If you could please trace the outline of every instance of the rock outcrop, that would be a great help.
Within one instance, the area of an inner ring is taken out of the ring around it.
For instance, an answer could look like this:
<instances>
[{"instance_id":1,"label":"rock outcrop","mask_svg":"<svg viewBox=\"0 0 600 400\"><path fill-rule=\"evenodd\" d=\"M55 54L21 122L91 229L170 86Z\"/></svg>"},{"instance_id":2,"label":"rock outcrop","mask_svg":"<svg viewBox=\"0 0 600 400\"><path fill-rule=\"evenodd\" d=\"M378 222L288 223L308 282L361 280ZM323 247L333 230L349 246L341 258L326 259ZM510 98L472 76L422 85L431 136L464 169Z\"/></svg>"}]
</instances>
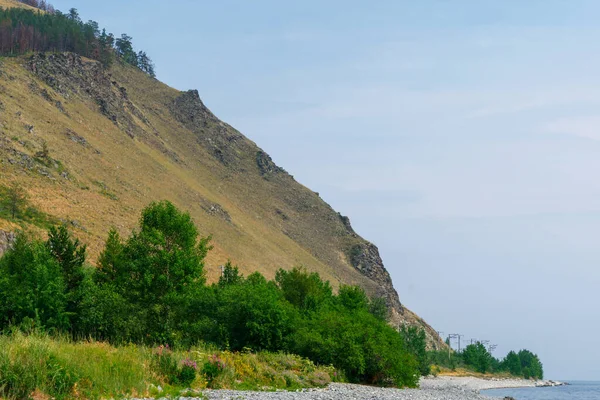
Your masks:
<instances>
[{"instance_id":1,"label":"rock outcrop","mask_svg":"<svg viewBox=\"0 0 600 400\"><path fill-rule=\"evenodd\" d=\"M148 121L142 112L129 100L126 89L110 78L100 63L93 61L85 61L78 55L71 53L49 54L37 53L28 60L27 67L50 87L67 99L76 95L86 97L94 101L100 112L122 129L130 136L142 135L144 132L135 121L134 117L148 125ZM52 102L56 102L50 93L44 89L38 90L43 97Z\"/></svg>"},{"instance_id":2,"label":"rock outcrop","mask_svg":"<svg viewBox=\"0 0 600 400\"><path fill-rule=\"evenodd\" d=\"M258 151L256 154L256 163L261 175L266 178L274 174L285 172L285 170L275 164L270 156L266 153L262 151Z\"/></svg>"},{"instance_id":3,"label":"rock outcrop","mask_svg":"<svg viewBox=\"0 0 600 400\"><path fill-rule=\"evenodd\" d=\"M385 299L389 308L394 310L401 315L404 314L404 308L400 302L399 297L393 285L390 275L384 266L377 247L371 243L365 241L353 246L350 253L350 264L370 279L378 284L378 296Z\"/></svg>"}]
</instances>

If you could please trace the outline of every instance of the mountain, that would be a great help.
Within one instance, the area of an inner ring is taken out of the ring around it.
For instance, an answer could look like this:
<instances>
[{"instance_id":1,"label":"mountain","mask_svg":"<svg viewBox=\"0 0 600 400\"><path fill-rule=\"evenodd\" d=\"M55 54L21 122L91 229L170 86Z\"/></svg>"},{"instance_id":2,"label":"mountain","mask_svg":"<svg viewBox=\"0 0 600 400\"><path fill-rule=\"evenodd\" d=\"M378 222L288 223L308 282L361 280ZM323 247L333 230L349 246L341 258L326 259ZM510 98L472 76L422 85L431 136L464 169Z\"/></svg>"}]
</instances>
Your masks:
<instances>
[{"instance_id":1,"label":"mountain","mask_svg":"<svg viewBox=\"0 0 600 400\"><path fill-rule=\"evenodd\" d=\"M214 248L209 254L206 268L209 281L217 280L221 266L229 259L245 273L259 271L271 279L279 268L287 269L300 265L317 272L336 287L342 284L358 284L372 296L384 297L391 311L391 323L419 325L425 328L430 346L444 346L437 333L421 319L402 305L376 246L360 237L353 229L348 218L339 214L314 192L301 184L254 143L234 128L218 119L204 104L197 91L179 92L133 67L117 62L108 70L98 62L72 53L38 53L30 56L0 59L0 185L7 187L16 182L26 190L33 211L44 217L17 224L5 215L0 221L0 242L22 227L42 232L46 221L61 221L68 224L75 235L88 245L92 263L98 255L110 228L114 227L126 237L136 224L140 210L152 201L167 199L191 214L203 235L212 235ZM10 6L14 1L0 0L0 5Z\"/></svg>"}]
</instances>

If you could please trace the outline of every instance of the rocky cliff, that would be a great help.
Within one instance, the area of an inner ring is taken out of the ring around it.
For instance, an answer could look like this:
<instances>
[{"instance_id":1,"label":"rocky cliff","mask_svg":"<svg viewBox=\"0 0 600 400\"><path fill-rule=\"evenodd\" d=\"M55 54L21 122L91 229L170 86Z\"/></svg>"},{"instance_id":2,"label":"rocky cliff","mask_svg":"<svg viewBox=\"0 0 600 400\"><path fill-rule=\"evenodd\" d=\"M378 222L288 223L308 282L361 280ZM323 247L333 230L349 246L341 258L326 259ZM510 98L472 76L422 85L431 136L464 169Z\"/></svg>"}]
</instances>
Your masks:
<instances>
[{"instance_id":1,"label":"rocky cliff","mask_svg":"<svg viewBox=\"0 0 600 400\"><path fill-rule=\"evenodd\" d=\"M0 69L0 165L2 169L0 184L6 185L17 180L27 189L32 203L43 212L59 220L76 221L75 234L90 245L92 256L97 255L109 228L114 226L125 234L134 226L140 210L152 200L167 199L190 212L203 234L212 234L215 247L208 260L208 278L216 279L219 264L229 259L240 265L243 272L258 270L271 278L277 269L302 265L319 273L336 287L341 284L359 284L372 296L383 297L390 308L392 324L415 324L425 327L431 346L443 346L442 342L432 328L403 306L376 247L355 233L348 218L340 215L315 193L299 183L264 151L234 128L219 120L203 103L197 91L179 92L129 66L117 65L107 71L97 63L72 54L37 54L26 58L5 60ZM36 156L42 147L49 150L44 160Z\"/></svg>"}]
</instances>

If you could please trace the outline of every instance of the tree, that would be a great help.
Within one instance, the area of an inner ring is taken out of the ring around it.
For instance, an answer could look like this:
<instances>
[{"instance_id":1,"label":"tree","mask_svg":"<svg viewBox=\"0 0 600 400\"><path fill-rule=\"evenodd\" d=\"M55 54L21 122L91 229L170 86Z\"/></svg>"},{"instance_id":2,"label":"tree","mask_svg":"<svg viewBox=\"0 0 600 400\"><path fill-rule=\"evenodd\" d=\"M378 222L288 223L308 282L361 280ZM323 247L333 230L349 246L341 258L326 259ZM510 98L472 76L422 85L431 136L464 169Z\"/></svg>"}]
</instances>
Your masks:
<instances>
[{"instance_id":1,"label":"tree","mask_svg":"<svg viewBox=\"0 0 600 400\"><path fill-rule=\"evenodd\" d=\"M50 253L44 243L38 240L30 240L25 234L19 234L12 248L7 251L0 260L0 328L5 328L10 324L20 325L27 324L49 329L65 329L68 325L68 318L65 311L66 307L65 285L59 265Z\"/></svg>"},{"instance_id":2,"label":"tree","mask_svg":"<svg viewBox=\"0 0 600 400\"><path fill-rule=\"evenodd\" d=\"M369 312L378 319L382 321L387 321L389 317L389 310L385 299L380 297L372 298L369 305Z\"/></svg>"},{"instance_id":3,"label":"tree","mask_svg":"<svg viewBox=\"0 0 600 400\"><path fill-rule=\"evenodd\" d=\"M97 280L106 282L115 288L116 293L135 306L147 336L144 340L153 343L173 343L178 313L189 292L193 293L205 283L204 270L204 259L210 248L209 243L210 237L199 239L198 232L189 214L181 212L170 202L164 201L157 203L153 203L142 212L139 231L134 233L121 247L118 237L114 233L101 257L101 267L98 272Z\"/></svg>"},{"instance_id":4,"label":"tree","mask_svg":"<svg viewBox=\"0 0 600 400\"><path fill-rule=\"evenodd\" d=\"M532 353L528 350L524 349L519 351L518 356L520 360L523 377L527 379L532 378L543 379L543 367L537 355Z\"/></svg>"},{"instance_id":5,"label":"tree","mask_svg":"<svg viewBox=\"0 0 600 400\"><path fill-rule=\"evenodd\" d=\"M140 51L137 56L138 63L138 67L143 71L153 78L157 77L156 76L155 71L155 67L153 62L144 51Z\"/></svg>"},{"instance_id":6,"label":"tree","mask_svg":"<svg viewBox=\"0 0 600 400\"><path fill-rule=\"evenodd\" d=\"M422 376L426 376L430 374L430 367L426 347L426 338L425 331L414 326L409 326L403 325L401 328L400 333L404 341L406 348L415 358L418 364L419 371Z\"/></svg>"},{"instance_id":7,"label":"tree","mask_svg":"<svg viewBox=\"0 0 600 400\"><path fill-rule=\"evenodd\" d=\"M310 273L301 267L296 267L289 271L281 269L277 270L275 280L279 287L283 292L285 297L290 303L299 308L306 311L315 310L325 302L332 299L332 290L329 282L324 282L317 273Z\"/></svg>"},{"instance_id":8,"label":"tree","mask_svg":"<svg viewBox=\"0 0 600 400\"><path fill-rule=\"evenodd\" d=\"M16 8L0 9L0 56L12 56L24 54L28 52L71 52L100 61L104 67L110 67L116 54L123 63L136 66L149 75L155 78L155 68L152 61L145 51L135 52L131 37L125 34L115 40L113 35L100 28L96 21L82 22L77 9L73 8L66 14L54 10L51 5L37 0L21 0L37 7L49 9L47 13L41 13L26 9Z\"/></svg>"},{"instance_id":9,"label":"tree","mask_svg":"<svg viewBox=\"0 0 600 400\"><path fill-rule=\"evenodd\" d=\"M514 351L510 351L507 355L503 360L501 364L501 369L507 371L515 376L522 376L522 371L521 362L519 357Z\"/></svg>"},{"instance_id":10,"label":"tree","mask_svg":"<svg viewBox=\"0 0 600 400\"><path fill-rule=\"evenodd\" d=\"M117 53L120 58L124 63L132 65L138 67L139 65L138 61L138 57L136 53L133 48L132 41L134 39L126 34L122 34L121 37L116 39L115 44Z\"/></svg>"},{"instance_id":11,"label":"tree","mask_svg":"<svg viewBox=\"0 0 600 400\"><path fill-rule=\"evenodd\" d=\"M58 227L50 227L48 234L48 240L45 242L49 252L59 265L65 286L66 314L71 321L71 331L79 330L77 320L80 316L82 299L85 295L83 288L83 282L85 277L84 266L86 258L86 245L82 245L78 239L72 239L65 225L61 225Z\"/></svg>"},{"instance_id":12,"label":"tree","mask_svg":"<svg viewBox=\"0 0 600 400\"><path fill-rule=\"evenodd\" d=\"M68 13L67 16L68 19L72 21L77 23L81 23L81 20L77 9L75 8L71 8Z\"/></svg>"},{"instance_id":13,"label":"tree","mask_svg":"<svg viewBox=\"0 0 600 400\"><path fill-rule=\"evenodd\" d=\"M65 225L61 225L58 227L50 227L48 234L48 239L46 243L49 250L52 255L60 265L65 282L67 291L73 291L77 290L81 283L84 275L83 268L86 258L86 245L82 245L78 239L72 239L70 234Z\"/></svg>"},{"instance_id":14,"label":"tree","mask_svg":"<svg viewBox=\"0 0 600 400\"><path fill-rule=\"evenodd\" d=\"M103 29L98 39L99 45L99 60L103 65L105 67L110 67L114 61L114 51L115 39L112 33L107 34L105 29Z\"/></svg>"},{"instance_id":15,"label":"tree","mask_svg":"<svg viewBox=\"0 0 600 400\"><path fill-rule=\"evenodd\" d=\"M290 304L286 302L280 290L272 282L268 282L259 274L252 274L248 279L234 285L217 286L215 310L214 316L218 324L218 341L227 344L230 349L238 351L246 347L256 350L265 350L276 351L284 349L290 334L293 330L296 312Z\"/></svg>"},{"instance_id":16,"label":"tree","mask_svg":"<svg viewBox=\"0 0 600 400\"><path fill-rule=\"evenodd\" d=\"M367 310L369 306L369 300L366 294L363 289L357 286L350 286L342 285L339 290L337 298L340 303L346 308L350 310Z\"/></svg>"},{"instance_id":17,"label":"tree","mask_svg":"<svg viewBox=\"0 0 600 400\"><path fill-rule=\"evenodd\" d=\"M19 184L15 183L6 189L4 202L4 207L8 210L11 215L11 219L15 219L17 215L21 213L24 207L27 205L28 201L27 195L23 188Z\"/></svg>"},{"instance_id":18,"label":"tree","mask_svg":"<svg viewBox=\"0 0 600 400\"><path fill-rule=\"evenodd\" d=\"M223 268L223 272L221 277L220 277L218 282L219 286L234 285L242 283L244 280L243 276L239 272L238 266L233 266L231 262L227 260L227 262Z\"/></svg>"},{"instance_id":19,"label":"tree","mask_svg":"<svg viewBox=\"0 0 600 400\"><path fill-rule=\"evenodd\" d=\"M117 278L118 269L120 264L124 246L118 232L113 227L109 232L108 237L105 243L105 247L98 259L98 266L94 275L95 281L100 284L115 282Z\"/></svg>"},{"instance_id":20,"label":"tree","mask_svg":"<svg viewBox=\"0 0 600 400\"><path fill-rule=\"evenodd\" d=\"M477 372L484 373L489 372L492 362L492 356L483 344L479 342L475 344L471 344L466 347L462 354L463 359L465 364L474 368Z\"/></svg>"}]
</instances>

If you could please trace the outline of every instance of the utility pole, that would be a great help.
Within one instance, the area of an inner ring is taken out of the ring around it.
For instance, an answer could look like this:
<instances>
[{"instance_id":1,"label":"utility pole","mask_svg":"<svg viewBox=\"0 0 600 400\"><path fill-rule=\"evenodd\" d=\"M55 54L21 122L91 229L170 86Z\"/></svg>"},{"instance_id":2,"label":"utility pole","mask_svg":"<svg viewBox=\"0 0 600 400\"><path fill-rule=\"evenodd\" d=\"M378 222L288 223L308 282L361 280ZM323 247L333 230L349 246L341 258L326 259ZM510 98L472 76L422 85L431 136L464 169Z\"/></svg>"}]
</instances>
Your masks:
<instances>
[{"instance_id":1,"label":"utility pole","mask_svg":"<svg viewBox=\"0 0 600 400\"><path fill-rule=\"evenodd\" d=\"M471 346L472 344L477 343L478 340L474 338L471 338L470 341Z\"/></svg>"},{"instance_id":2,"label":"utility pole","mask_svg":"<svg viewBox=\"0 0 600 400\"><path fill-rule=\"evenodd\" d=\"M457 334L459 335L457 335L458 337L458 351L460 354L461 350L461 337L464 337L464 335Z\"/></svg>"},{"instance_id":3,"label":"utility pole","mask_svg":"<svg viewBox=\"0 0 600 400\"><path fill-rule=\"evenodd\" d=\"M458 339L459 341L459 348L460 346L460 334L449 334L448 337L448 342L449 346L448 350L449 362L451 362L451 349L452 345L451 340L454 339Z\"/></svg>"}]
</instances>

